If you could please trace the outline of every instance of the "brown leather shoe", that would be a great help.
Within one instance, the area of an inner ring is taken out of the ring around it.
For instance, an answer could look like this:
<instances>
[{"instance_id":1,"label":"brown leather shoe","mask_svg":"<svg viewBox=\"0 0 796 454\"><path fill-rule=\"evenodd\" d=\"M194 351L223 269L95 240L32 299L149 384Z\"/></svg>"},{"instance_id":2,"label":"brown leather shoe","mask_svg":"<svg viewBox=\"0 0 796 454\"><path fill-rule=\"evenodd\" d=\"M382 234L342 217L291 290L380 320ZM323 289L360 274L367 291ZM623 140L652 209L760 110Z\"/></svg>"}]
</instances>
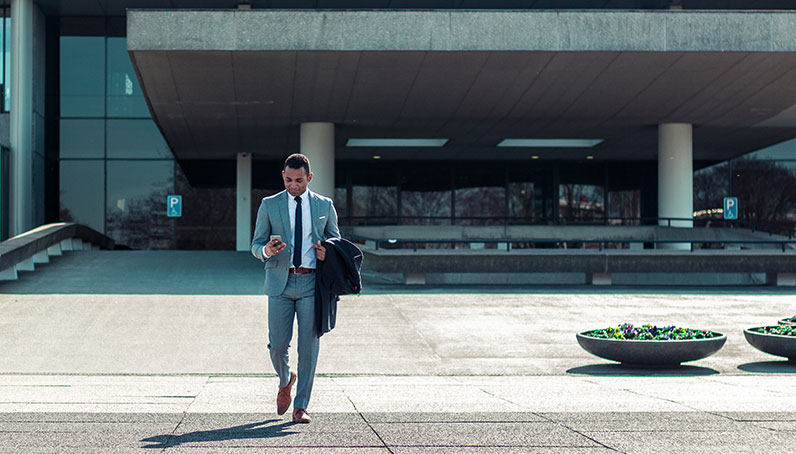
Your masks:
<instances>
[{"instance_id":1,"label":"brown leather shoe","mask_svg":"<svg viewBox=\"0 0 796 454\"><path fill-rule=\"evenodd\" d=\"M311 419L305 410L298 408L294 408L292 417L294 423L306 424L311 422Z\"/></svg>"},{"instance_id":2,"label":"brown leather shoe","mask_svg":"<svg viewBox=\"0 0 796 454\"><path fill-rule=\"evenodd\" d=\"M291 395L291 391L292 387L296 380L296 374L293 372L291 372L291 376L288 385L279 388L277 396L277 411L278 415L283 415L287 410L289 408L292 401Z\"/></svg>"}]
</instances>

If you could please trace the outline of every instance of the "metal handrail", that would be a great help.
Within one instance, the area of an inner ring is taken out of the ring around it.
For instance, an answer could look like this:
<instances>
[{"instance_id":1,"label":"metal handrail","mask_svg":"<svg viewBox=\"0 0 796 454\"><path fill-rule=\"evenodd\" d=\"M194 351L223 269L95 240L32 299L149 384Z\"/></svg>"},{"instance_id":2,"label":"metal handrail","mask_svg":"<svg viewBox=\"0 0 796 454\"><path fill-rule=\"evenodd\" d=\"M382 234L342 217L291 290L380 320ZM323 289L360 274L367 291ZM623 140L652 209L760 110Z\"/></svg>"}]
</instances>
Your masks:
<instances>
[{"instance_id":1,"label":"metal handrail","mask_svg":"<svg viewBox=\"0 0 796 454\"><path fill-rule=\"evenodd\" d=\"M689 243L691 252L695 251L694 244L773 244L780 245L782 252L786 252L786 244L796 244L796 240L729 240L701 239L678 239L672 240L650 239L573 239L551 238L511 239L419 239L380 239L356 235L346 235L349 239L361 241L372 241L375 245L375 249L379 251L379 243L398 244L411 244L413 251L417 251L417 244L459 244L484 243L506 244L506 253L512 249L511 245L518 243L537 243L558 245L562 243L567 244L571 243L582 244L584 250L587 243L597 243L600 251L604 250L607 243L627 243L678 244Z\"/></svg>"}]
</instances>

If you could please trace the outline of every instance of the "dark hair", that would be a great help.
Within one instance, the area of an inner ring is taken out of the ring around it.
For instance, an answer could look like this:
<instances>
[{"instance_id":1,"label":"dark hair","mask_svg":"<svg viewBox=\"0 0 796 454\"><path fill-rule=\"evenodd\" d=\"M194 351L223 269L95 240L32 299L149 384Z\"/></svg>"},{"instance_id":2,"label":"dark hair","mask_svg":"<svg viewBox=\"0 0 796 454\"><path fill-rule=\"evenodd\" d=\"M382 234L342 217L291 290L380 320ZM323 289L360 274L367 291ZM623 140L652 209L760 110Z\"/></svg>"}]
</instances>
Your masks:
<instances>
[{"instance_id":1,"label":"dark hair","mask_svg":"<svg viewBox=\"0 0 796 454\"><path fill-rule=\"evenodd\" d=\"M287 168L298 169L304 168L308 177L310 173L310 163L308 158L302 154L296 153L287 157L283 166L283 170Z\"/></svg>"}]
</instances>

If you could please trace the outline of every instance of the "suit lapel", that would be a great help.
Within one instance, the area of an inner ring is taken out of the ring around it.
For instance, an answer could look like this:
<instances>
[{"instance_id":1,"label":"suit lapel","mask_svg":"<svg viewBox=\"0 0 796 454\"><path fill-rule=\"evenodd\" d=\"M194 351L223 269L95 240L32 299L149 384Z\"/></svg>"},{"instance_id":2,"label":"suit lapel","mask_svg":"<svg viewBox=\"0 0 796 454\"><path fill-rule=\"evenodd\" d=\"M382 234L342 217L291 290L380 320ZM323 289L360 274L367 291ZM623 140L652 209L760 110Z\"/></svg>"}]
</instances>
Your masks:
<instances>
[{"instance_id":1,"label":"suit lapel","mask_svg":"<svg viewBox=\"0 0 796 454\"><path fill-rule=\"evenodd\" d=\"M290 223L288 206L287 191L283 191L281 196L276 199L276 203L278 204L278 211L282 218L283 227L286 238L283 238L282 241L286 243L292 247L292 240Z\"/></svg>"},{"instance_id":2,"label":"suit lapel","mask_svg":"<svg viewBox=\"0 0 796 454\"><path fill-rule=\"evenodd\" d=\"M317 244L318 241L322 239L319 231L319 224L318 217L320 212L319 205L319 199L314 193L310 191L309 194L311 213L311 221L313 240L313 244Z\"/></svg>"}]
</instances>

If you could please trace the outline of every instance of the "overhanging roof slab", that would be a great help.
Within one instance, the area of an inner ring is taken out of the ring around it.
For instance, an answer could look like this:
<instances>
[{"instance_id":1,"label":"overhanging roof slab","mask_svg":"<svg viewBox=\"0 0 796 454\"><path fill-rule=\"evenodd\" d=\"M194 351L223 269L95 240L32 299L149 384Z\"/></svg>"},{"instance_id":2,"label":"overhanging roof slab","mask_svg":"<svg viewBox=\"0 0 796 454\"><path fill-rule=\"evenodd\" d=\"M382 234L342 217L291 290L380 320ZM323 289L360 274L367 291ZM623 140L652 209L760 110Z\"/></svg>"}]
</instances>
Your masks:
<instances>
[{"instance_id":1,"label":"overhanging roof slab","mask_svg":"<svg viewBox=\"0 0 796 454\"><path fill-rule=\"evenodd\" d=\"M786 12L586 11L285 11L250 10L195 11L187 10L129 10L128 15L128 51L181 50L284 51L559 51L728 52L796 52L796 13Z\"/></svg>"},{"instance_id":2,"label":"overhanging roof slab","mask_svg":"<svg viewBox=\"0 0 796 454\"><path fill-rule=\"evenodd\" d=\"M338 125L337 146L342 149L348 137L449 137L446 148L462 159L490 158L515 151L484 152L506 137L582 137L607 139L590 153L601 159L656 159L656 124L663 122L692 122L695 126L695 159L722 160L796 136L796 12L576 11L301 11L229 10L201 11L131 10L128 15L128 49L154 118L178 159L230 158L240 151L274 159L294 150L297 124L307 121L330 121ZM559 150L533 150L544 158L566 156ZM347 151L337 156L367 157L369 150ZM440 150L423 156L440 157L447 155Z\"/></svg>"}]
</instances>

